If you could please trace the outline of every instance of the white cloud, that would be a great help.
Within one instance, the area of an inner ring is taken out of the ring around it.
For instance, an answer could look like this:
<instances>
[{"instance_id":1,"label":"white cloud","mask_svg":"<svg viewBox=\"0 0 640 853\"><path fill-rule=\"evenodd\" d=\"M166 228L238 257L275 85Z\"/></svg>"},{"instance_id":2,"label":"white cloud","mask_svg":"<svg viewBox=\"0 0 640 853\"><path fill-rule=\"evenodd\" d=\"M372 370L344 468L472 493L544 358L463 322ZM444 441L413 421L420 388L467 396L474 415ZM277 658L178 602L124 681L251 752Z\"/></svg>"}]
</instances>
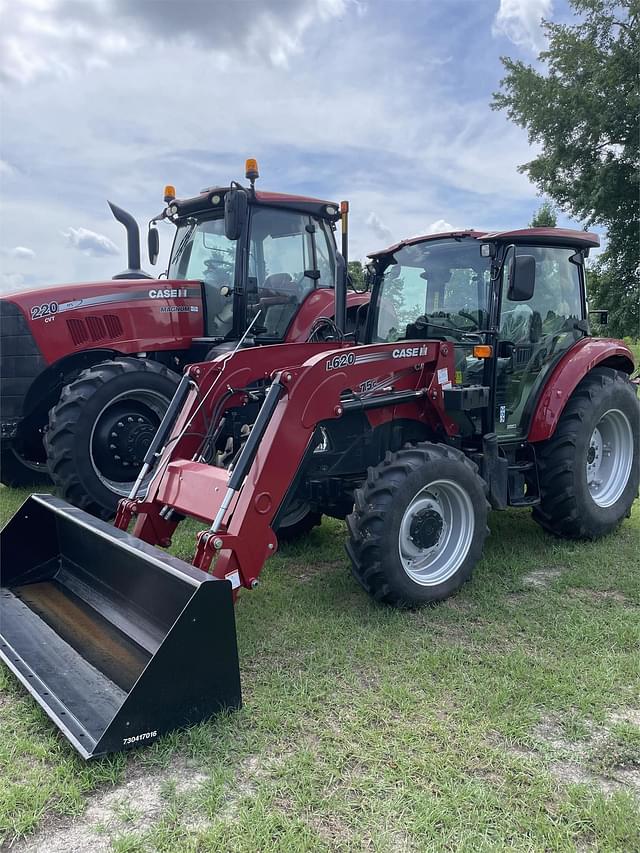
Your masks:
<instances>
[{"instance_id":1,"label":"white cloud","mask_svg":"<svg viewBox=\"0 0 640 853\"><path fill-rule=\"evenodd\" d=\"M378 215L372 210L367 217L365 223L378 239L388 241L392 238L392 231L383 223Z\"/></svg>"},{"instance_id":2,"label":"white cloud","mask_svg":"<svg viewBox=\"0 0 640 853\"><path fill-rule=\"evenodd\" d=\"M6 255L6 256L16 260L32 260L35 256L36 253L30 248L22 246L16 246L12 248L2 250L2 254Z\"/></svg>"},{"instance_id":3,"label":"white cloud","mask_svg":"<svg viewBox=\"0 0 640 853\"><path fill-rule=\"evenodd\" d=\"M0 0L0 17L4 24L0 39L0 80L12 83L29 83L40 77L70 78L78 71L93 70L111 65L124 55L144 50L151 44L159 53L171 48L179 58L185 42L218 57L223 67L230 56L265 60L276 66L287 67L290 56L301 52L305 35L315 25L342 15L351 0L252 0L224 3L213 0L190 0L183 2L151 0L6 0Z\"/></svg>"},{"instance_id":4,"label":"white cloud","mask_svg":"<svg viewBox=\"0 0 640 853\"><path fill-rule=\"evenodd\" d=\"M535 52L539 52L545 48L546 42L541 26L541 18L549 19L553 5L553 0L500 0L500 5L493 24L493 34L505 36L515 44Z\"/></svg>"},{"instance_id":5,"label":"white cloud","mask_svg":"<svg viewBox=\"0 0 640 853\"><path fill-rule=\"evenodd\" d=\"M67 231L62 233L70 247L75 248L91 256L98 257L109 255L119 255L120 251L113 241L106 236L82 227L78 228L69 227Z\"/></svg>"},{"instance_id":6,"label":"white cloud","mask_svg":"<svg viewBox=\"0 0 640 853\"><path fill-rule=\"evenodd\" d=\"M438 219L428 225L424 233L427 234L434 234L448 232L458 230L452 225L447 221L443 219Z\"/></svg>"}]
</instances>

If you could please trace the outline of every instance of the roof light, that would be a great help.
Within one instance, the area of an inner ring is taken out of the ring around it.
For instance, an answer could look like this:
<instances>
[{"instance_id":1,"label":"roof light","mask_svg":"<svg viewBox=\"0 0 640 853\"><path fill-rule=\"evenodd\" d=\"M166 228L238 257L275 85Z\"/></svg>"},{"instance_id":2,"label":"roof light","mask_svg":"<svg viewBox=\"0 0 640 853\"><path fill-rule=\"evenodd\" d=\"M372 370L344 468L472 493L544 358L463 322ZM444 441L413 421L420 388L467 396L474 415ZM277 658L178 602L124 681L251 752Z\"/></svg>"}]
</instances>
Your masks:
<instances>
[{"instance_id":1,"label":"roof light","mask_svg":"<svg viewBox=\"0 0 640 853\"><path fill-rule=\"evenodd\" d=\"M245 163L245 177L253 182L259 177L259 173L257 160L253 158L248 158Z\"/></svg>"},{"instance_id":2,"label":"roof light","mask_svg":"<svg viewBox=\"0 0 640 853\"><path fill-rule=\"evenodd\" d=\"M340 214L344 214L349 212L349 202L346 200L344 200L340 202Z\"/></svg>"},{"instance_id":3,"label":"roof light","mask_svg":"<svg viewBox=\"0 0 640 853\"><path fill-rule=\"evenodd\" d=\"M173 201L176 197L176 191L174 185L166 185L164 188L164 203L168 204Z\"/></svg>"},{"instance_id":4,"label":"roof light","mask_svg":"<svg viewBox=\"0 0 640 853\"><path fill-rule=\"evenodd\" d=\"M216 205L220 204L221 200L221 196L217 194L214 194L211 198L210 200L212 205Z\"/></svg>"}]
</instances>

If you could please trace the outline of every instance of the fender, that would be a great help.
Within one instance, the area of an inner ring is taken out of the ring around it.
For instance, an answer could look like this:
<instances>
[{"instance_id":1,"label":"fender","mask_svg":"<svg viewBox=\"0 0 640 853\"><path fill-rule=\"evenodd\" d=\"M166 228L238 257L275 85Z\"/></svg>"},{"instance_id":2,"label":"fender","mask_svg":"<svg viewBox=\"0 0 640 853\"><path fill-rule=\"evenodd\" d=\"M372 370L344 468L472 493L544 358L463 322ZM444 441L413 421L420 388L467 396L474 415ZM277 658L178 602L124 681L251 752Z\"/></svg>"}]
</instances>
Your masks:
<instances>
[{"instance_id":1,"label":"fender","mask_svg":"<svg viewBox=\"0 0 640 853\"><path fill-rule=\"evenodd\" d=\"M536 404L532 417L527 438L530 443L546 440L553 435L563 410L573 392L581 380L596 366L608 366L630 374L634 368L633 355L627 346L621 341L606 339L583 338L567 351L553 369Z\"/></svg>"}]
</instances>

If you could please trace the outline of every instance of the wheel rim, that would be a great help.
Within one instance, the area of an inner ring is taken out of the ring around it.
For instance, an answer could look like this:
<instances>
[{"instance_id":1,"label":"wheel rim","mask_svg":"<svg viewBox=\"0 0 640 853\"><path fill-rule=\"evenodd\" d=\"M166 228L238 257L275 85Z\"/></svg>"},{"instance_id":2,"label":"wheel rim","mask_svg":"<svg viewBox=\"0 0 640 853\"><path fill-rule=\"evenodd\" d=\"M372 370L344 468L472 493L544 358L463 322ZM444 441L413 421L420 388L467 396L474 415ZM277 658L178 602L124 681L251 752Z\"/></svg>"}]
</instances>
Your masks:
<instances>
[{"instance_id":1,"label":"wheel rim","mask_svg":"<svg viewBox=\"0 0 640 853\"><path fill-rule=\"evenodd\" d=\"M455 574L465 560L471 546L475 527L475 515L470 497L458 483L448 480L437 480L421 489L406 508L400 525L399 536L399 553L404 570L413 581L423 586L432 586L443 583Z\"/></svg>"},{"instance_id":2,"label":"wheel rim","mask_svg":"<svg viewBox=\"0 0 640 853\"><path fill-rule=\"evenodd\" d=\"M612 506L621 496L628 482L632 468L634 443L631 425L626 415L618 409L612 409L603 414L591 436L587 452L586 469L587 484L594 503L602 508Z\"/></svg>"},{"instance_id":3,"label":"wheel rim","mask_svg":"<svg viewBox=\"0 0 640 853\"><path fill-rule=\"evenodd\" d=\"M94 473L104 486L118 495L125 496L129 493L142 465L144 456L167 408L169 401L163 394L145 389L133 389L116 396L104 407L94 422L89 443L91 463Z\"/></svg>"}]
</instances>

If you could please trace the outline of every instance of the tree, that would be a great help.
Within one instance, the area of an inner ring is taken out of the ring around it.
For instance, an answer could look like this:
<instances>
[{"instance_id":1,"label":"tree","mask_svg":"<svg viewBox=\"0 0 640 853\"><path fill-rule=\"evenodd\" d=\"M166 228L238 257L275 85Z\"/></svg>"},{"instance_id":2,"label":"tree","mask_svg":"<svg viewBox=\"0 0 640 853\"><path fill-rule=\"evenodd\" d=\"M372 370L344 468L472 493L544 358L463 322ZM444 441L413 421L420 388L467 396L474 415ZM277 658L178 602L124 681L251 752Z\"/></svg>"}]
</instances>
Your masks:
<instances>
[{"instance_id":1,"label":"tree","mask_svg":"<svg viewBox=\"0 0 640 853\"><path fill-rule=\"evenodd\" d=\"M610 307L610 333L637 336L640 332L640 230L638 226L640 211L639 145L640 131L640 92L638 88L638 57L640 53L640 0L568 0L579 18L575 24L542 23L549 45L539 56L541 71L512 58L501 58L507 73L501 84L501 91L494 94L493 109L505 109L509 117L528 132L530 142L542 147L539 155L519 168L560 208L589 227L596 226L607 228L607 246L597 263L597 307Z\"/></svg>"},{"instance_id":2,"label":"tree","mask_svg":"<svg viewBox=\"0 0 640 853\"><path fill-rule=\"evenodd\" d=\"M531 227L557 227L557 216L556 211L552 204L548 201L545 201L534 215L529 225Z\"/></svg>"},{"instance_id":3,"label":"tree","mask_svg":"<svg viewBox=\"0 0 640 853\"><path fill-rule=\"evenodd\" d=\"M348 264L348 272L354 289L361 291L364 287L364 272L362 264L360 261L350 261Z\"/></svg>"}]
</instances>

